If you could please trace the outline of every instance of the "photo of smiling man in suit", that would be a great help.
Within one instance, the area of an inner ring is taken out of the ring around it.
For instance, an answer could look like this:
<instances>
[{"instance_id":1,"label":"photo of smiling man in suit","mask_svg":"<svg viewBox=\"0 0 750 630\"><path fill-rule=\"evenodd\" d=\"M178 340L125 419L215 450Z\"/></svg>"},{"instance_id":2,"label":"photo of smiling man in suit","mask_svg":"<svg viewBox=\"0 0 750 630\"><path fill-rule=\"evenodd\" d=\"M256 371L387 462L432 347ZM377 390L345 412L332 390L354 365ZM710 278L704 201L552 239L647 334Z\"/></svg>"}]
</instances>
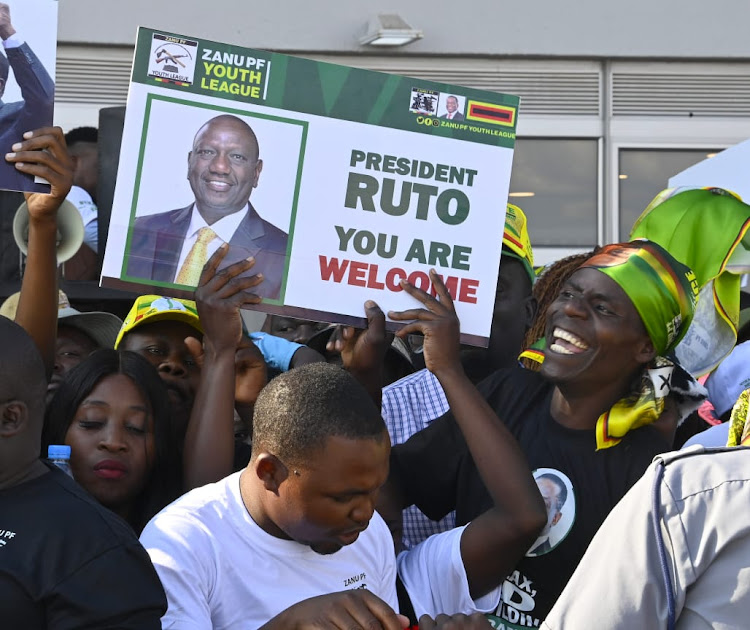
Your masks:
<instances>
[{"instance_id":1,"label":"photo of smiling man in suit","mask_svg":"<svg viewBox=\"0 0 750 630\"><path fill-rule=\"evenodd\" d=\"M458 98L454 95L449 95L446 100L446 113L440 116L440 118L458 121L462 121L465 119L464 114L460 111Z\"/></svg>"},{"instance_id":2,"label":"photo of smiling man in suit","mask_svg":"<svg viewBox=\"0 0 750 630\"><path fill-rule=\"evenodd\" d=\"M224 267L252 256L256 262L247 274L263 274L263 282L252 290L262 298L277 299L280 294L287 248L288 234L259 216L249 199L254 188L258 186L263 167L258 140L252 128L238 117L224 114L210 119L197 132L188 156L188 179L196 201L185 207L166 212L137 217L132 230L127 266L127 276L193 287L197 285L203 266L209 257L224 243L229 243L229 250L222 263Z\"/></svg>"}]
</instances>

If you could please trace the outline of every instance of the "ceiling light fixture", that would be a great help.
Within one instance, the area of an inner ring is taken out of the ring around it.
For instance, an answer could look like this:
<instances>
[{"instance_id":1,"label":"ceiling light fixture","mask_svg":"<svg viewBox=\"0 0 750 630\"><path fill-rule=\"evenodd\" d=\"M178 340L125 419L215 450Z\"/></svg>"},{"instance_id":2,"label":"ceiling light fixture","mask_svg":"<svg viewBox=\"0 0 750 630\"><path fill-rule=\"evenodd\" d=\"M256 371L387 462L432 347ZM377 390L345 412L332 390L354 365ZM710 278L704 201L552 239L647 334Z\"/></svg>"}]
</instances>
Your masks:
<instances>
[{"instance_id":1,"label":"ceiling light fixture","mask_svg":"<svg viewBox=\"0 0 750 630\"><path fill-rule=\"evenodd\" d=\"M364 35L359 38L360 44L364 46L374 46L389 47L404 46L424 37L421 30L415 29L406 22L398 14L381 14L369 21Z\"/></svg>"},{"instance_id":2,"label":"ceiling light fixture","mask_svg":"<svg viewBox=\"0 0 750 630\"><path fill-rule=\"evenodd\" d=\"M534 197L536 193L532 192L511 192L510 194L509 192L509 197Z\"/></svg>"}]
</instances>

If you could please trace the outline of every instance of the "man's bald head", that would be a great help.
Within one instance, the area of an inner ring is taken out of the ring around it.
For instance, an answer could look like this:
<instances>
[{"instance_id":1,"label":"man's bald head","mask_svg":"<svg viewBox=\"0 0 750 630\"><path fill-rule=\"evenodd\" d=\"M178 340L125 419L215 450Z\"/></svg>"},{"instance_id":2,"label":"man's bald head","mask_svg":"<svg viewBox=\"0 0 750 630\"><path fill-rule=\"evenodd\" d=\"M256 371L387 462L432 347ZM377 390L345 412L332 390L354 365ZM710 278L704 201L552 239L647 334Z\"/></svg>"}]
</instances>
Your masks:
<instances>
[{"instance_id":1,"label":"man's bald head","mask_svg":"<svg viewBox=\"0 0 750 630\"><path fill-rule=\"evenodd\" d=\"M14 322L4 317L0 317L0 386L0 401L18 400L28 405L30 410L43 414L46 389L45 371L42 359L34 343L24 329Z\"/></svg>"},{"instance_id":2,"label":"man's bald head","mask_svg":"<svg viewBox=\"0 0 750 630\"><path fill-rule=\"evenodd\" d=\"M255 134L249 125L239 118L231 115L220 115L206 122L197 132L193 142L193 147L188 157L188 178L195 197L198 209L209 225L225 216L245 209L252 191L257 185L263 164L259 156L259 145Z\"/></svg>"},{"instance_id":3,"label":"man's bald head","mask_svg":"<svg viewBox=\"0 0 750 630\"><path fill-rule=\"evenodd\" d=\"M240 137L245 137L255 148L254 158L257 160L259 156L259 147L257 138L252 128L246 122L234 115L225 114L214 117L202 125L196 133L193 143L193 150L195 150L197 144L203 135L215 129L227 129L232 130Z\"/></svg>"},{"instance_id":4,"label":"man's bald head","mask_svg":"<svg viewBox=\"0 0 750 630\"><path fill-rule=\"evenodd\" d=\"M21 327L5 317L0 317L0 399L0 487L12 485L29 472L38 460L40 450L46 388L45 372L42 360L33 341Z\"/></svg>"}]
</instances>

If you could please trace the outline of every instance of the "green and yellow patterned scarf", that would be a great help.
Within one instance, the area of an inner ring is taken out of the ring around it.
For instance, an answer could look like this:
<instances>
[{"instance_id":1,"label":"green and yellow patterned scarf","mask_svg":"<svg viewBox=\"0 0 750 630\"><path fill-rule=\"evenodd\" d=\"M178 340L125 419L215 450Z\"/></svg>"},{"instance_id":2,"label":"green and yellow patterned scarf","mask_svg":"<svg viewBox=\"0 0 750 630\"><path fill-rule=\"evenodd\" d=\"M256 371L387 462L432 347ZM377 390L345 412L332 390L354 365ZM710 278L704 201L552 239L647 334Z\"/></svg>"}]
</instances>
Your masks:
<instances>
[{"instance_id":1,"label":"green and yellow patterned scarf","mask_svg":"<svg viewBox=\"0 0 750 630\"><path fill-rule=\"evenodd\" d=\"M628 295L639 314L658 354L662 355L672 350L683 337L693 318L697 297L697 283L693 272L656 243L641 240L606 246L581 266L595 268L614 280ZM679 422L697 408L707 396L706 390L680 365L661 356L644 369L638 389L618 402L598 419L596 429L596 450L615 446L630 431L655 421L662 415L667 396L673 397ZM546 340L542 338L519 356L543 364Z\"/></svg>"},{"instance_id":2,"label":"green and yellow patterned scarf","mask_svg":"<svg viewBox=\"0 0 750 630\"><path fill-rule=\"evenodd\" d=\"M598 419L596 430L597 450L615 446L630 431L655 421L661 416L667 396L672 393L676 365L661 356L674 349L686 332L692 320L698 293L698 286L693 272L656 243L644 240L608 245L580 267L597 269L616 282L630 298L641 318L658 356L654 362L644 370L639 391L622 399ZM698 405L702 394L696 390L695 401ZM685 407L693 407L692 402Z\"/></svg>"},{"instance_id":3,"label":"green and yellow patterned scarf","mask_svg":"<svg viewBox=\"0 0 750 630\"><path fill-rule=\"evenodd\" d=\"M731 352L735 344L739 319L740 274L750 273L750 206L733 193L720 188L672 188L661 192L648 206L636 222L631 233L631 239L646 238L659 244L694 271L701 295L692 324L676 349L676 356L681 365L696 377L709 373Z\"/></svg>"},{"instance_id":4,"label":"green and yellow patterned scarf","mask_svg":"<svg viewBox=\"0 0 750 630\"><path fill-rule=\"evenodd\" d=\"M629 297L639 314L658 355L662 355L674 348L684 335L692 320L698 293L698 286L693 271L676 260L662 247L650 241L640 240L627 243L606 245L579 268L595 268L614 280Z\"/></svg>"},{"instance_id":5,"label":"green and yellow patterned scarf","mask_svg":"<svg viewBox=\"0 0 750 630\"><path fill-rule=\"evenodd\" d=\"M748 423L748 410L750 399L750 389L743 391L733 407L729 421L730 425L727 446L750 446L750 423Z\"/></svg>"}]
</instances>

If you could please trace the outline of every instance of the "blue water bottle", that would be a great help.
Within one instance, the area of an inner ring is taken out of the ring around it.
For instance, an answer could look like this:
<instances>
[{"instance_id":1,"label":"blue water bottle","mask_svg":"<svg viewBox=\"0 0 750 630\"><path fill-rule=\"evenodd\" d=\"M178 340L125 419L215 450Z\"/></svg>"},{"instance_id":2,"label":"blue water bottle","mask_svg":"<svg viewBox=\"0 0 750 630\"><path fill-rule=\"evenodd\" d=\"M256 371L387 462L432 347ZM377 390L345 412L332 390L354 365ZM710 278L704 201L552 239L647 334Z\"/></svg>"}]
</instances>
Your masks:
<instances>
[{"instance_id":1,"label":"blue water bottle","mask_svg":"<svg viewBox=\"0 0 750 630\"><path fill-rule=\"evenodd\" d=\"M56 466L72 478L72 472L70 466L71 447L67 445L50 445L48 448L48 459L50 463Z\"/></svg>"}]
</instances>

